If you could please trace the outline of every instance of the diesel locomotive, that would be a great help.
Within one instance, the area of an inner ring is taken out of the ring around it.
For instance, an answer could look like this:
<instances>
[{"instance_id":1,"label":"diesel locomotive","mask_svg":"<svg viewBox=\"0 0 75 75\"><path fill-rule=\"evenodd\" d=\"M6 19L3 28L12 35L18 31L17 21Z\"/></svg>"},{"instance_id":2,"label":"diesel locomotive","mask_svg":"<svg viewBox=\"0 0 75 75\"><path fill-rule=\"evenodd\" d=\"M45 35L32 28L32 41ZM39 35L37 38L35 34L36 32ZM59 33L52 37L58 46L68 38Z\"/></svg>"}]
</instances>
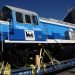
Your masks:
<instances>
[{"instance_id":1,"label":"diesel locomotive","mask_svg":"<svg viewBox=\"0 0 75 75\"><path fill-rule=\"evenodd\" d=\"M6 5L1 9L0 14L0 59L1 63L3 61L8 62L15 68L27 67L28 66L32 64L36 65L35 61L37 54L40 61L42 63L44 63L49 64L49 63L51 60L51 58L55 58L56 60L61 61L73 58L75 57L75 25L71 23L63 22L65 21L56 20L51 18L47 19L45 18L41 18L36 12L30 11L23 9L11 6Z\"/></svg>"}]
</instances>

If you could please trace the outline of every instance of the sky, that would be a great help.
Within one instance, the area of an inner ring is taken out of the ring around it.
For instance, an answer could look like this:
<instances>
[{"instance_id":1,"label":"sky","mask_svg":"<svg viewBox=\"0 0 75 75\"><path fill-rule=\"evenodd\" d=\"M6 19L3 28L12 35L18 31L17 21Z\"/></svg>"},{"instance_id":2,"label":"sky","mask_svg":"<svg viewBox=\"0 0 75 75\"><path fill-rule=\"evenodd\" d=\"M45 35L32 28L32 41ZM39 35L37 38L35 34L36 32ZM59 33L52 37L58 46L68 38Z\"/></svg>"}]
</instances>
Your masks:
<instances>
[{"instance_id":1,"label":"sky","mask_svg":"<svg viewBox=\"0 0 75 75\"><path fill-rule=\"evenodd\" d=\"M48 18L52 18L60 20L63 20L64 18L68 13L69 9L74 8L75 6L75 0L0 0L0 9L5 5L9 5L18 7L24 9L33 11L38 13L40 17Z\"/></svg>"}]
</instances>

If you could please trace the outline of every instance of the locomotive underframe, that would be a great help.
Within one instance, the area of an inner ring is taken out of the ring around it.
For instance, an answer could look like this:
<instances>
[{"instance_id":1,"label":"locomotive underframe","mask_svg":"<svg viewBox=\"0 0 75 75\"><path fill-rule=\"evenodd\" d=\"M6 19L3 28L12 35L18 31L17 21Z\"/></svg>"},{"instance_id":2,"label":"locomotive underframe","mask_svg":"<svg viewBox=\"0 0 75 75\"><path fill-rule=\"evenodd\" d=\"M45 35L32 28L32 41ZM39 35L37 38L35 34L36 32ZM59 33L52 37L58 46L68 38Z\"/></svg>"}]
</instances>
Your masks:
<instances>
[{"instance_id":1,"label":"locomotive underframe","mask_svg":"<svg viewBox=\"0 0 75 75\"><path fill-rule=\"evenodd\" d=\"M31 64L35 65L35 57L36 55L40 55L40 51L42 48L42 53L41 52L42 57L42 61L41 65L43 63L50 64L50 60L51 61L49 57L50 55L51 58L55 58L56 60L61 61L67 60L75 57L75 51L74 48L75 50L74 46L75 44L71 44L67 43L69 44L62 43L64 44L60 43L61 44L57 43L51 43L53 44L49 43L48 44L46 43L41 44L43 43L35 43L37 44L33 43L34 44L28 43L22 43L24 44L20 43L16 44L18 43L11 43L13 44L7 43L8 44L4 43L3 44L3 53L1 50L0 55L0 57L1 61L5 61L7 63L8 61L11 65L13 69L14 68L29 67ZM45 53L44 52L44 48L45 49L47 53ZM2 48L2 43L0 47ZM48 52L49 55L47 55ZM43 56L43 52L44 54Z\"/></svg>"}]
</instances>

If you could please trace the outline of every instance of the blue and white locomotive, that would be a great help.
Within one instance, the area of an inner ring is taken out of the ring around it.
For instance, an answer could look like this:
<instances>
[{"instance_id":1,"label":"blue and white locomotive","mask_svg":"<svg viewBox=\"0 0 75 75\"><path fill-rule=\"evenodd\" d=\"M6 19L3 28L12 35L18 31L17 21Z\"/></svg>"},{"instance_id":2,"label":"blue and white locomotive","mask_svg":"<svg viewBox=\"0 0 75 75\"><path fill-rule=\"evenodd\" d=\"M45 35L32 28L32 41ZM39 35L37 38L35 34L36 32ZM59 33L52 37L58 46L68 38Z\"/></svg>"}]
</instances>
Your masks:
<instances>
[{"instance_id":1,"label":"blue and white locomotive","mask_svg":"<svg viewBox=\"0 0 75 75\"><path fill-rule=\"evenodd\" d=\"M37 13L30 11L14 7L6 5L7 6L4 6L0 12L1 13L0 16L0 49L1 47L0 53L0 57L1 61L5 61L10 63L12 65L13 63L16 68L16 66L20 67L26 64L34 64L35 55L39 55L41 47L42 48L47 49L49 53L50 52L51 53L53 57L59 60L64 60L72 58L75 56L75 55L74 51L75 52L74 48L75 50L74 44L75 46L75 25L70 23L65 22L53 19L47 19L39 17L39 15ZM47 57L45 54L43 60L44 63L48 63L49 61L50 60L46 59Z\"/></svg>"}]
</instances>

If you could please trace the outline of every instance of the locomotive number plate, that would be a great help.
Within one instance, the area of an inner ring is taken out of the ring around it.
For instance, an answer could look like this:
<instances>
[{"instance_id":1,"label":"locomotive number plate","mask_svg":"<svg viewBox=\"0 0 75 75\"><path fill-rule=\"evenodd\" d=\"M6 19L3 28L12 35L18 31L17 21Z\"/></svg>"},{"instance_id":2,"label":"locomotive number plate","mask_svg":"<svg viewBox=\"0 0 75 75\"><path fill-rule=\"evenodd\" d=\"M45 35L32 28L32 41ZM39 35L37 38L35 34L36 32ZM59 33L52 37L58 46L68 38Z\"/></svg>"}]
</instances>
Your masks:
<instances>
[{"instance_id":1,"label":"locomotive number plate","mask_svg":"<svg viewBox=\"0 0 75 75\"><path fill-rule=\"evenodd\" d=\"M35 40L35 36L34 31L30 30L25 30L25 39L28 40Z\"/></svg>"}]
</instances>

